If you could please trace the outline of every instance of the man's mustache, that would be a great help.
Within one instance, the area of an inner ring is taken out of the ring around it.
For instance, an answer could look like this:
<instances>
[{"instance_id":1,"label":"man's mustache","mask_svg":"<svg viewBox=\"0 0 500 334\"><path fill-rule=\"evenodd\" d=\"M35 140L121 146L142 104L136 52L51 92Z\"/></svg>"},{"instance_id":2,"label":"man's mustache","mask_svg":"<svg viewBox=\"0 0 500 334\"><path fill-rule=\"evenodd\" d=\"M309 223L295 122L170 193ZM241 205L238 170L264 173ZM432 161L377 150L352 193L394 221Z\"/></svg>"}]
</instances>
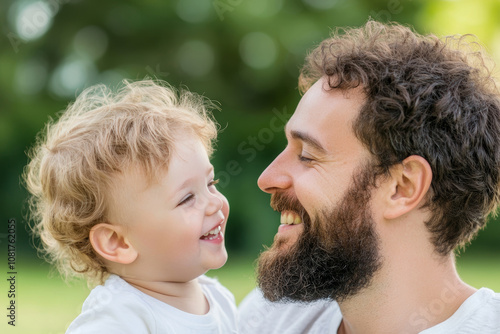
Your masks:
<instances>
[{"instance_id":1,"label":"man's mustache","mask_svg":"<svg viewBox=\"0 0 500 334\"><path fill-rule=\"evenodd\" d=\"M305 209L296 197L288 195L283 192L276 192L271 195L271 201L270 206L276 211L280 212L287 211L291 211L297 213L301 217L303 222L310 221L309 216Z\"/></svg>"}]
</instances>

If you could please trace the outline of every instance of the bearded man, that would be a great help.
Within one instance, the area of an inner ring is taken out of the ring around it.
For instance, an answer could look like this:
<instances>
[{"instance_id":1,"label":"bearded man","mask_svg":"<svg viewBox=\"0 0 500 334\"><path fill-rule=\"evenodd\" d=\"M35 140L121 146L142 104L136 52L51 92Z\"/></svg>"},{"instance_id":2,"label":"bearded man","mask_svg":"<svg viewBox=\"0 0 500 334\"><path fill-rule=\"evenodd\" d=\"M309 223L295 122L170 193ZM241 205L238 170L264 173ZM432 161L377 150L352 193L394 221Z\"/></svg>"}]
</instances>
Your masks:
<instances>
[{"instance_id":1,"label":"bearded man","mask_svg":"<svg viewBox=\"0 0 500 334\"><path fill-rule=\"evenodd\" d=\"M483 226L500 199L500 92L488 69L486 55L477 44L459 36L440 39L434 36L421 36L405 26L368 21L365 26L335 34L323 42L308 56L299 80L299 86L305 93L285 129L288 145L259 178L259 187L271 195L271 206L281 213L281 222L273 246L259 256L257 288L240 305L240 332L244 334L341 333L354 334L399 333L500 333L500 295L487 288L476 289L462 281L456 271L454 250L470 241Z\"/></svg>"}]
</instances>

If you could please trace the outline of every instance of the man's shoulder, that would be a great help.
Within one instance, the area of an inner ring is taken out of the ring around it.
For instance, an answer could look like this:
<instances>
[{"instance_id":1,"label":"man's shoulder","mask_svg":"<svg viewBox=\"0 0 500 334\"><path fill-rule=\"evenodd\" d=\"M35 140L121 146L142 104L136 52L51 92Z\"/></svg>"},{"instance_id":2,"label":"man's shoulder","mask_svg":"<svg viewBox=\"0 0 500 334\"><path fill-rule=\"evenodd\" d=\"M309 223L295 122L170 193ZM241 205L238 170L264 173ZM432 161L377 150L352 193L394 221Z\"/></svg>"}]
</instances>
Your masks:
<instances>
[{"instance_id":1,"label":"man's shoulder","mask_svg":"<svg viewBox=\"0 0 500 334\"><path fill-rule=\"evenodd\" d=\"M492 295L492 300L495 304L500 302L500 292L496 292L488 288L482 288L483 290L492 291L487 293Z\"/></svg>"},{"instance_id":2,"label":"man's shoulder","mask_svg":"<svg viewBox=\"0 0 500 334\"><path fill-rule=\"evenodd\" d=\"M500 308L500 292L496 292L488 288L482 288L478 291L483 291L484 289L484 297L490 304L491 302L492 307L499 308ZM498 315L500 318L500 313Z\"/></svg>"},{"instance_id":3,"label":"man's shoulder","mask_svg":"<svg viewBox=\"0 0 500 334\"><path fill-rule=\"evenodd\" d=\"M328 300L321 300L309 303L283 302L270 302L265 299L259 289L254 289L241 303L239 307L239 329L241 334L257 333L262 334L285 333L329 333L325 330L330 330L335 334L342 317L338 304L334 301Z\"/></svg>"},{"instance_id":4,"label":"man's shoulder","mask_svg":"<svg viewBox=\"0 0 500 334\"><path fill-rule=\"evenodd\" d=\"M488 288L481 288L465 301L456 313L455 315L460 315L460 318L472 320L468 322L485 323L494 323L497 327L498 333L500 333L500 293L497 293Z\"/></svg>"},{"instance_id":5,"label":"man's shoulder","mask_svg":"<svg viewBox=\"0 0 500 334\"><path fill-rule=\"evenodd\" d=\"M478 323L482 322L486 324L490 323L495 329L494 333L500 333L500 293L494 291L488 288L481 288L476 292L477 296L477 300L474 303L476 307L474 313L477 319L483 319L477 321Z\"/></svg>"},{"instance_id":6,"label":"man's shoulder","mask_svg":"<svg viewBox=\"0 0 500 334\"><path fill-rule=\"evenodd\" d=\"M485 334L496 334L500 333L500 293L496 293L490 289L486 288L481 288L468 298L450 318L443 322L433 327L423 331L421 334L437 334L446 333L469 334L474 334L478 333Z\"/></svg>"}]
</instances>

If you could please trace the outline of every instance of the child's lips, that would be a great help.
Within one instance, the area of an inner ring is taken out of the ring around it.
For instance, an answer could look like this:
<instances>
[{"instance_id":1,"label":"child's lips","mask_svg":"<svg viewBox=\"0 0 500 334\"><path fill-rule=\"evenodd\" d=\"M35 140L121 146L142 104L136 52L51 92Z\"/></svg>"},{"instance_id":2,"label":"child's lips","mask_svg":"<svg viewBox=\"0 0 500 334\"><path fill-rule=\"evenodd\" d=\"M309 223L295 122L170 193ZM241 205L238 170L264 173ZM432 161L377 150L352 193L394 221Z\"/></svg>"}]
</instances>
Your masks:
<instances>
[{"instance_id":1,"label":"child's lips","mask_svg":"<svg viewBox=\"0 0 500 334\"><path fill-rule=\"evenodd\" d=\"M222 243L224 239L223 230L222 232L223 228L222 225L217 225L216 227L200 237L200 240L207 242L218 244Z\"/></svg>"},{"instance_id":2,"label":"child's lips","mask_svg":"<svg viewBox=\"0 0 500 334\"><path fill-rule=\"evenodd\" d=\"M216 236L223 233L223 229L225 221L225 218L222 218L217 224L208 231L201 236L200 239L206 239L212 236Z\"/></svg>"},{"instance_id":3,"label":"child's lips","mask_svg":"<svg viewBox=\"0 0 500 334\"><path fill-rule=\"evenodd\" d=\"M201 239L205 238L209 238L211 236L216 236L220 233L222 229L221 225L219 225L217 226L208 232L202 235Z\"/></svg>"}]
</instances>

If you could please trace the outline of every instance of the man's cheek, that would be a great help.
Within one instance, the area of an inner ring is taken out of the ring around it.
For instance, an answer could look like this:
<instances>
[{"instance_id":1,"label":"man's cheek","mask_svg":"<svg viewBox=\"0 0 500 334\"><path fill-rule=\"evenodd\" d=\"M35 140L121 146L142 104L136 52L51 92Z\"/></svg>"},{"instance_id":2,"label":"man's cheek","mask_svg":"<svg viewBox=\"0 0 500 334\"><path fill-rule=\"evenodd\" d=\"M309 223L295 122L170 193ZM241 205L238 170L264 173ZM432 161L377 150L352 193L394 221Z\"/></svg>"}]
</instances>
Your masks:
<instances>
[{"instance_id":1,"label":"man's cheek","mask_svg":"<svg viewBox=\"0 0 500 334\"><path fill-rule=\"evenodd\" d=\"M343 194L338 192L337 188L333 187L327 180L323 180L323 182L315 182L319 180L313 180L304 178L295 184L296 197L312 219L314 212L318 212L320 208L335 206L336 200Z\"/></svg>"}]
</instances>

